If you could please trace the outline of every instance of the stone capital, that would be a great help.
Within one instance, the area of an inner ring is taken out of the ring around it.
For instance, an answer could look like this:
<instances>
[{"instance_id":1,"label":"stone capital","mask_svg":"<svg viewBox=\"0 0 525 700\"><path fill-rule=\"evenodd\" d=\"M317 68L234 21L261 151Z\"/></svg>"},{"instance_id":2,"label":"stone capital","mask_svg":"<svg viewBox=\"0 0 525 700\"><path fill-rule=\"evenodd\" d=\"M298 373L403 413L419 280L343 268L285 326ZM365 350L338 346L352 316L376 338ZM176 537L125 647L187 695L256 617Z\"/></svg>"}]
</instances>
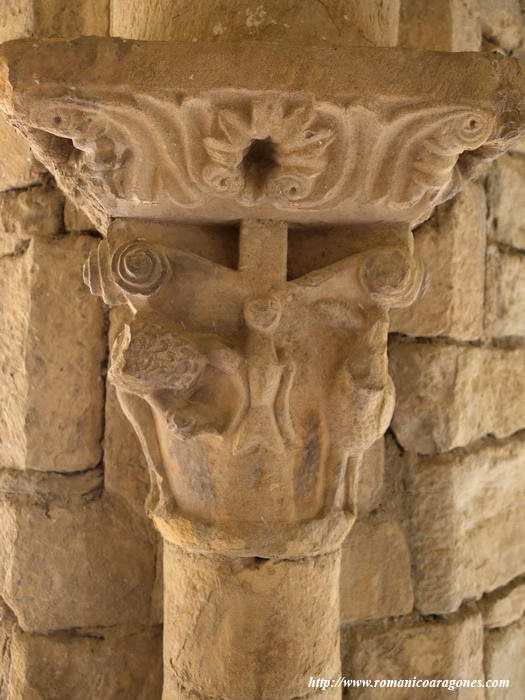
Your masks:
<instances>
[{"instance_id":1,"label":"stone capital","mask_svg":"<svg viewBox=\"0 0 525 700\"><path fill-rule=\"evenodd\" d=\"M0 54L0 99L12 122L28 137L37 154L104 230L114 216L195 222L234 221L257 218L282 220L307 225L318 223L335 225L382 221L416 223L427 218L435 206L458 191L464 179L476 174L483 163L501 153L522 132L525 78L518 62L495 54L453 54L385 48L337 47L323 48L257 43L213 44L86 38L56 42L15 41L5 44Z\"/></svg>"},{"instance_id":2,"label":"stone capital","mask_svg":"<svg viewBox=\"0 0 525 700\"><path fill-rule=\"evenodd\" d=\"M389 309L409 305L425 290L425 274L414 255L412 229L524 132L525 76L518 62L492 54L455 54L355 47L305 48L293 44L148 42L87 38L73 41L15 41L0 48L0 105L69 195L95 220L104 237L84 267L86 284L109 305L128 305L132 319L121 327L112 349L108 379L116 385L121 405L139 436L151 472L150 512L165 541L165 699L225 697L231 700L305 698L307 676L335 677L338 671L338 578L340 545L356 518L356 483L363 454L386 431L393 411L394 392L387 365ZM305 575L309 584L297 595Z\"/></svg>"},{"instance_id":3,"label":"stone capital","mask_svg":"<svg viewBox=\"0 0 525 700\"><path fill-rule=\"evenodd\" d=\"M85 266L86 283L109 304L127 303L134 311L134 320L124 327L114 343L109 375L119 391L121 403L140 435L158 486L151 503L154 516L167 540L198 552L226 552L240 556L286 557L311 555L338 548L354 517L353 483L362 453L384 433L393 410L393 387L388 374L386 351L389 308L408 305L421 290L422 271L413 258L411 233L403 225L386 228L373 248L365 236L354 234L354 252L330 265L287 279L289 225L271 220L244 220L241 226L237 269L216 260L209 244L208 257L191 250L191 238L182 249L175 244L182 231L175 225L118 219Z\"/></svg>"}]
</instances>

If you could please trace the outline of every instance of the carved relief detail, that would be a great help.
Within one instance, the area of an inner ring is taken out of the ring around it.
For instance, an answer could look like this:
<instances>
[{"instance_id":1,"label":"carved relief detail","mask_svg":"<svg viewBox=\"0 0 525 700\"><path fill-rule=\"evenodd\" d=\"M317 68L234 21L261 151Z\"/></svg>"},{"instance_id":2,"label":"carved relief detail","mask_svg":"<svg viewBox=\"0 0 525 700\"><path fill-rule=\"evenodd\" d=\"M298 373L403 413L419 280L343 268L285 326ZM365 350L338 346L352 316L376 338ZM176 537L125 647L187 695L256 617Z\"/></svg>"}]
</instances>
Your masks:
<instances>
[{"instance_id":1,"label":"carved relief detail","mask_svg":"<svg viewBox=\"0 0 525 700\"><path fill-rule=\"evenodd\" d=\"M304 200L311 194L315 180L324 172L328 162L328 148L335 138L337 124L327 125L327 120L321 111L310 104L287 105L285 100L273 98L254 99L250 110L235 110L228 107L220 108L215 115L213 130L214 135L204 138L204 145L211 161L203 170L203 180L221 194L226 196L237 195L244 204L249 205L267 199L287 205Z\"/></svg>"},{"instance_id":2,"label":"carved relief detail","mask_svg":"<svg viewBox=\"0 0 525 700\"><path fill-rule=\"evenodd\" d=\"M34 109L28 119L41 158L49 158L78 184L89 180L101 196L129 202L157 203L167 198L178 207L193 209L203 206L210 194L229 200L242 208L269 205L280 211L317 210L342 204L375 204L401 210L434 205L454 191L464 172L460 156L466 150L475 158L487 157L480 148L494 136L495 116L490 112L463 106L440 107L429 104L399 105L378 101L372 107L353 99L346 105L317 101L301 96L267 93L229 94L192 97L179 94L161 99L144 94L132 96L98 93L82 99L72 93L62 97L49 97L44 89L34 89ZM56 139L67 139L72 148L60 148Z\"/></svg>"},{"instance_id":3,"label":"carved relief detail","mask_svg":"<svg viewBox=\"0 0 525 700\"><path fill-rule=\"evenodd\" d=\"M93 293L102 297L107 304L113 305L125 302L124 292L136 296L148 297L158 291L171 275L171 268L166 255L145 241L140 239L132 242L123 242L111 255L107 241L102 241L96 250L90 256L84 268L84 280Z\"/></svg>"},{"instance_id":4,"label":"carved relief detail","mask_svg":"<svg viewBox=\"0 0 525 700\"><path fill-rule=\"evenodd\" d=\"M457 178L461 178L462 164L457 158L465 151L474 151L489 140L495 125L494 117L488 112L461 107L443 108L425 106L419 109L412 107L399 110L389 119L389 128L385 130L384 136L374 147L371 160L378 165L368 173L368 193L371 201L386 199L396 206L403 208L409 207L426 197L429 204L437 204L448 186L451 190L458 186Z\"/></svg>"},{"instance_id":5,"label":"carved relief detail","mask_svg":"<svg viewBox=\"0 0 525 700\"><path fill-rule=\"evenodd\" d=\"M130 294L148 296L155 293L169 277L171 270L168 260L164 253L157 250L143 241L138 241L122 244L114 253L111 260L111 270L112 276L118 286L125 292Z\"/></svg>"},{"instance_id":6,"label":"carved relief detail","mask_svg":"<svg viewBox=\"0 0 525 700\"><path fill-rule=\"evenodd\" d=\"M127 397L139 397L151 410L151 426L143 428L146 442L154 440L160 445L150 450L158 455L150 466L161 476L164 503L172 502L173 513L183 509L193 522L221 519L239 523L255 520L274 521L295 524L343 511L353 512L351 483L362 452L384 432L392 416L394 393L387 366L388 308L411 303L421 286L422 274L406 245L384 246L352 256L288 282L277 261L286 249L286 226L271 221L257 223L259 229L242 233L240 269L232 270L176 248L154 246L141 239L103 241L86 265L86 278L94 293L112 296L106 291L118 287L117 303L128 302L134 311L134 320L123 328L114 343L109 374L129 412L139 410ZM267 265L268 248L276 258L275 270ZM270 248L253 241L262 231ZM190 295L193 303L189 313L183 300ZM207 496L199 500L200 490Z\"/></svg>"}]
</instances>

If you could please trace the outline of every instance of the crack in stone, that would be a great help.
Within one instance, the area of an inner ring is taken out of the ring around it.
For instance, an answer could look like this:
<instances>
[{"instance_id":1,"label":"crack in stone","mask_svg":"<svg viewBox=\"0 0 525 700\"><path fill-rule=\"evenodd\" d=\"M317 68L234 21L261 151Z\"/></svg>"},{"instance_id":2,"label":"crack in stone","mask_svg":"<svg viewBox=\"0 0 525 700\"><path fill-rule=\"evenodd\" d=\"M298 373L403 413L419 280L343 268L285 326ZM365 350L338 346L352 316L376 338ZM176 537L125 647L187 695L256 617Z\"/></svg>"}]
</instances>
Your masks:
<instances>
[{"instance_id":1,"label":"crack in stone","mask_svg":"<svg viewBox=\"0 0 525 700\"><path fill-rule=\"evenodd\" d=\"M518 257L525 257L525 249L516 247L512 245L495 239L489 238L488 240L488 244L494 245L500 253L511 255Z\"/></svg>"},{"instance_id":2,"label":"crack in stone","mask_svg":"<svg viewBox=\"0 0 525 700\"><path fill-rule=\"evenodd\" d=\"M525 428L522 428L509 435L502 438L498 438L491 433L488 433L468 444L463 446L459 446L442 452L435 452L431 454L426 454L404 449L395 436L393 431L390 427L390 432L394 438L395 442L404 453L402 454L411 455L421 460L427 461L447 456L456 457L464 457L475 454L489 445L499 447L503 447L514 442L525 441Z\"/></svg>"},{"instance_id":3,"label":"crack in stone","mask_svg":"<svg viewBox=\"0 0 525 700\"><path fill-rule=\"evenodd\" d=\"M0 260L3 260L11 258L18 258L23 257L29 248L31 243L31 239L24 239L18 243L13 251L0 256Z\"/></svg>"},{"instance_id":4,"label":"crack in stone","mask_svg":"<svg viewBox=\"0 0 525 700\"><path fill-rule=\"evenodd\" d=\"M487 346L487 342L481 339L469 341L461 341L448 336L413 336L397 332L389 333L389 342L396 341L405 344L427 344L451 346L479 348Z\"/></svg>"},{"instance_id":5,"label":"crack in stone","mask_svg":"<svg viewBox=\"0 0 525 700\"><path fill-rule=\"evenodd\" d=\"M325 1L323 0L317 0L317 1L324 9L328 17L336 29L339 34L343 33L342 32L342 29L338 24L335 19L329 7Z\"/></svg>"},{"instance_id":6,"label":"crack in stone","mask_svg":"<svg viewBox=\"0 0 525 700\"><path fill-rule=\"evenodd\" d=\"M47 511L51 503L72 503L79 500L83 503L89 503L101 497L103 489L103 471L100 463L95 466L80 472L50 472L34 470L0 469L0 495L6 498L12 497L29 499L42 507Z\"/></svg>"}]
</instances>

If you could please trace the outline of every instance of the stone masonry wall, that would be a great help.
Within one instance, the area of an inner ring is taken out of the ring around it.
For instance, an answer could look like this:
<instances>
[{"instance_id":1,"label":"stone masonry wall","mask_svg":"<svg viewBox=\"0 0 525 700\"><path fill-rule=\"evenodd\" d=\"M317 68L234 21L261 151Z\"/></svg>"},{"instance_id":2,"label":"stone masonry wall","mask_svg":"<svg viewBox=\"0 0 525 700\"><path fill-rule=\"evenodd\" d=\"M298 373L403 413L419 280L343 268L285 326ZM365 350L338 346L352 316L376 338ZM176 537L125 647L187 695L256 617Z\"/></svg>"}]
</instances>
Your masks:
<instances>
[{"instance_id":1,"label":"stone masonry wall","mask_svg":"<svg viewBox=\"0 0 525 700\"><path fill-rule=\"evenodd\" d=\"M416 246L427 267L429 293L414 307L394 314L389 358L398 398L391 431L368 452L360 477L359 518L345 545L341 583L344 674L350 678L509 678L508 690L451 691L352 691L351 698L439 698L522 699L525 686L525 523L522 505L525 491L525 144L502 158L481 182L470 185L416 231ZM159 539L144 512L148 476L138 443L105 380L108 340L125 320L121 312L107 312L82 284L81 263L100 236L59 190L7 123L0 124L0 375L0 700L161 700L162 599ZM405 46L442 50L498 50L525 58L523 20L519 0L431 0L402 0L398 42ZM4 0L0 7L0 41L26 36L69 36L111 33L110 17L126 17L122 2L103 0Z\"/></svg>"},{"instance_id":2,"label":"stone masonry wall","mask_svg":"<svg viewBox=\"0 0 525 700\"><path fill-rule=\"evenodd\" d=\"M416 689L351 690L350 698L394 699L465 698L520 700L525 692L525 519L522 506L525 488L525 151L521 144L495 164L483 180L468 187L415 231L416 248L427 266L428 292L415 306L394 313L389 356L397 394L397 408L386 442L386 458L380 487L377 466L360 480L376 482L375 501L366 509L346 542L346 567L342 574L343 668L347 677L357 679L509 679L508 689ZM415 48L500 51L524 59L524 22L519 0L423 2L404 0L399 43Z\"/></svg>"},{"instance_id":3,"label":"stone masonry wall","mask_svg":"<svg viewBox=\"0 0 525 700\"><path fill-rule=\"evenodd\" d=\"M147 475L135 435L119 410L105 380L108 339L113 327L102 303L90 294L82 279L82 264L90 250L98 244L99 234L62 194L30 153L26 145L5 122L0 123L0 461L0 699L4 700L87 700L160 698L162 683L162 618L158 538L144 511ZM5 0L0 6L0 41L26 36L107 35L109 26L108 0Z\"/></svg>"}]
</instances>

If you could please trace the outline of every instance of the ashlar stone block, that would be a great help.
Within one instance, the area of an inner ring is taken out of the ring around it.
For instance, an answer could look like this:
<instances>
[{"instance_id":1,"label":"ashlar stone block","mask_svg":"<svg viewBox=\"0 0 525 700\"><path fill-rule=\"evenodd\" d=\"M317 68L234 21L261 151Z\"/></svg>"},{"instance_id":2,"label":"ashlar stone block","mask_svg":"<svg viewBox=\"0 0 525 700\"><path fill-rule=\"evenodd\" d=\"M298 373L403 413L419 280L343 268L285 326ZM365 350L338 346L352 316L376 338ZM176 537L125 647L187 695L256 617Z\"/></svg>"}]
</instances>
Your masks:
<instances>
[{"instance_id":1,"label":"ashlar stone block","mask_svg":"<svg viewBox=\"0 0 525 700\"><path fill-rule=\"evenodd\" d=\"M404 533L392 517L379 516L355 523L343 546L341 580L341 618L343 623L403 615L412 611L414 598L412 588L410 555Z\"/></svg>"},{"instance_id":2,"label":"ashlar stone block","mask_svg":"<svg viewBox=\"0 0 525 700\"><path fill-rule=\"evenodd\" d=\"M525 335L525 255L516 252L501 250L493 244L488 250L487 267L486 306L485 323L488 336L499 337L517 336L521 337Z\"/></svg>"},{"instance_id":3,"label":"ashlar stone block","mask_svg":"<svg viewBox=\"0 0 525 700\"><path fill-rule=\"evenodd\" d=\"M525 219L523 214L525 198L525 157L518 153L510 153L503 156L492 168L489 183L489 204L493 227L492 236L498 241L519 249L525 249Z\"/></svg>"},{"instance_id":4,"label":"ashlar stone block","mask_svg":"<svg viewBox=\"0 0 525 700\"><path fill-rule=\"evenodd\" d=\"M525 685L525 665L522 661L525 657L525 619L524 619L506 628L488 631L485 637L484 662L487 679L496 680L504 679L509 681L508 688L486 688L486 700L521 700L523 696L523 689Z\"/></svg>"},{"instance_id":5,"label":"ashlar stone block","mask_svg":"<svg viewBox=\"0 0 525 700\"><path fill-rule=\"evenodd\" d=\"M480 688L458 688L453 692L445 686L438 687L437 682L444 679L469 680L483 678L482 658L483 638L481 619L479 614L458 615L438 621L427 621L408 618L386 625L382 623L364 626L348 626L343 631L343 676L356 679L412 680L414 677L434 683L426 688L359 688L351 690L351 697L361 700L417 700L439 700L452 697L464 700L485 700L484 690Z\"/></svg>"},{"instance_id":6,"label":"ashlar stone block","mask_svg":"<svg viewBox=\"0 0 525 700\"><path fill-rule=\"evenodd\" d=\"M15 253L0 258L0 291L3 302L0 308L0 466L8 468L75 472L93 467L100 461L103 405L103 364L105 353L104 315L100 304L91 297L82 280L82 262L96 242L92 237L72 237L46 241L37 238L21 242Z\"/></svg>"},{"instance_id":7,"label":"ashlar stone block","mask_svg":"<svg viewBox=\"0 0 525 700\"><path fill-rule=\"evenodd\" d=\"M60 191L54 186L41 185L22 190L16 190L0 193L0 234L13 234L23 238L34 237L53 237L63 233L63 218L64 198Z\"/></svg>"},{"instance_id":8,"label":"ashlar stone block","mask_svg":"<svg viewBox=\"0 0 525 700\"><path fill-rule=\"evenodd\" d=\"M255 2L247 8L245 0L216 0L212 5L206 0L157 0L147 3L136 0L113 0L111 4L111 32L113 36L137 39L194 41L237 41L259 39L273 42L291 40L304 45L365 45L396 46L399 17L399 0L325 0L321 3L314 0L293 0L285 4L280 0L267 0L262 3Z\"/></svg>"},{"instance_id":9,"label":"ashlar stone block","mask_svg":"<svg viewBox=\"0 0 525 700\"><path fill-rule=\"evenodd\" d=\"M36 184L40 179L44 171L44 167L36 161L31 152L30 146L16 130L6 121L4 117L0 115L0 151L2 155L2 160L0 164L0 192L15 188L22 188Z\"/></svg>"},{"instance_id":10,"label":"ashlar stone block","mask_svg":"<svg viewBox=\"0 0 525 700\"><path fill-rule=\"evenodd\" d=\"M401 10L399 32L399 45L404 47L440 51L479 51L481 46L482 32L479 10L477 4L478 0L431 0L401 0Z\"/></svg>"},{"instance_id":11,"label":"ashlar stone block","mask_svg":"<svg viewBox=\"0 0 525 700\"><path fill-rule=\"evenodd\" d=\"M486 221L485 192L480 184L472 183L452 201L443 205L437 209L431 221L424 224L415 232L415 247L417 256L425 266L426 278L426 293L409 308L392 310L391 319L391 331L414 336L446 336L459 340L477 340L482 334L485 275Z\"/></svg>"},{"instance_id":12,"label":"ashlar stone block","mask_svg":"<svg viewBox=\"0 0 525 700\"><path fill-rule=\"evenodd\" d=\"M525 478L523 467L525 456L525 439L521 437L500 442L489 440L480 443L475 449L429 458L410 458L407 486L410 496L407 500L411 523L411 548L415 581L416 608L425 614L444 614L454 611L465 599L478 599L485 593L499 588L521 574L525 568L525 527L521 507L525 493Z\"/></svg>"},{"instance_id":13,"label":"ashlar stone block","mask_svg":"<svg viewBox=\"0 0 525 700\"><path fill-rule=\"evenodd\" d=\"M151 618L150 604L155 570L155 548L143 521L112 500L106 498L80 503L36 503L29 497L8 496L0 504L0 594L15 614L22 629L31 632L48 632L73 628L104 627L126 624L148 624Z\"/></svg>"},{"instance_id":14,"label":"ashlar stone block","mask_svg":"<svg viewBox=\"0 0 525 700\"><path fill-rule=\"evenodd\" d=\"M491 595L485 597L481 604L481 609L483 616L484 626L490 628L497 628L507 626L518 620L525 615L525 580L521 578L516 582L512 582L507 586Z\"/></svg>"},{"instance_id":15,"label":"ashlar stone block","mask_svg":"<svg viewBox=\"0 0 525 700\"><path fill-rule=\"evenodd\" d=\"M396 406L392 425L397 438L404 448L423 454L442 452L467 445L488 434L501 438L508 436L525 427L525 377L523 372L525 349L485 348L426 343L412 343L395 341L390 348L391 371L396 388Z\"/></svg>"},{"instance_id":16,"label":"ashlar stone block","mask_svg":"<svg viewBox=\"0 0 525 700\"><path fill-rule=\"evenodd\" d=\"M481 0L477 0L479 3L479 11L483 30L483 34L496 44L507 50L511 50L517 48L522 40L523 28L524 28L520 0Z\"/></svg>"},{"instance_id":17,"label":"ashlar stone block","mask_svg":"<svg viewBox=\"0 0 525 700\"><path fill-rule=\"evenodd\" d=\"M109 28L109 0L4 0L0 8L0 43L14 39L26 37L68 37L97 35L102 36L107 35Z\"/></svg>"},{"instance_id":18,"label":"ashlar stone block","mask_svg":"<svg viewBox=\"0 0 525 700\"><path fill-rule=\"evenodd\" d=\"M17 629L13 635L11 647L12 663L8 681L8 697L20 700L86 700L119 699L155 700L161 697L162 675L162 646L161 631L159 627L148 629L98 630L57 634L50 636L30 635Z\"/></svg>"}]
</instances>

